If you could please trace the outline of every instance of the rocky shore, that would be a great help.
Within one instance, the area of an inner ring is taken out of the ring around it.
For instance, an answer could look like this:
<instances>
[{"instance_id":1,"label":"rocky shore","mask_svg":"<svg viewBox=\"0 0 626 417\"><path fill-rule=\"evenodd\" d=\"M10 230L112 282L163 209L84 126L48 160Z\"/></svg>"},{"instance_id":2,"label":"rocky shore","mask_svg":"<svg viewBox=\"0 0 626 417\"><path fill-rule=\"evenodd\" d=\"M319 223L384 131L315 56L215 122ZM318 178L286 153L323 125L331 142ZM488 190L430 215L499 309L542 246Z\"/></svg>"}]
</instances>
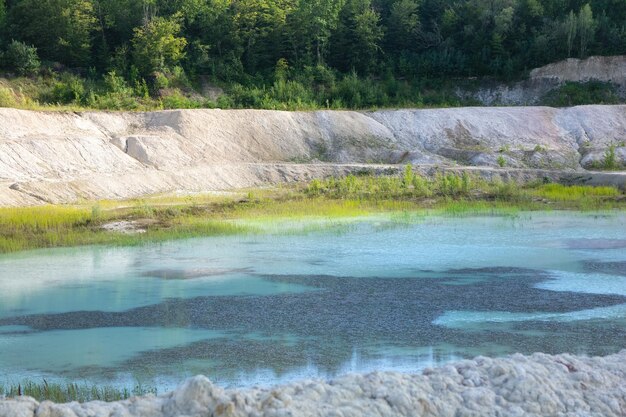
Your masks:
<instances>
[{"instance_id":1,"label":"rocky shore","mask_svg":"<svg viewBox=\"0 0 626 417\"><path fill-rule=\"evenodd\" d=\"M271 388L223 389L201 376L189 379L173 392L159 396L138 397L115 403L94 402L83 404L55 404L47 401L40 403L30 398L7 399L0 401L0 417L195 417L218 416L340 416L344 417L371 416L433 416L442 417L481 416L512 416L626 417L626 349L617 354L604 357L589 357L564 354L555 356L539 353L527 357L519 354L497 359L482 357L453 363L415 375L389 372L378 372L365 375L346 375L330 381L303 381Z\"/></svg>"}]
</instances>

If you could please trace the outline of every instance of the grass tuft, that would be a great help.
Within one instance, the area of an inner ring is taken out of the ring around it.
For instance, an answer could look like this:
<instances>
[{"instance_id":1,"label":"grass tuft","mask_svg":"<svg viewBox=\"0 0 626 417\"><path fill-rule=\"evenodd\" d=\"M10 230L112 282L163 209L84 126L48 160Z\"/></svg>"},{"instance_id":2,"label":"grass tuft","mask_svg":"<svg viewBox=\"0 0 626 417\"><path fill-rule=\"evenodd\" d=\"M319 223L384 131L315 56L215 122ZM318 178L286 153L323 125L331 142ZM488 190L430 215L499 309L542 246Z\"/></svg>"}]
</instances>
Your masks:
<instances>
[{"instance_id":1,"label":"grass tuft","mask_svg":"<svg viewBox=\"0 0 626 417\"><path fill-rule=\"evenodd\" d=\"M127 388L116 388L111 386L83 385L72 383L63 384L59 383L50 383L44 379L42 382L28 381L17 384L0 385L0 397L4 396L11 398L21 396L28 396L40 401L48 400L58 403L66 403L76 401L81 403L91 401L104 401L108 402L124 400L134 396L141 396L149 394L157 394L156 388L142 386L140 383L131 389Z\"/></svg>"}]
</instances>

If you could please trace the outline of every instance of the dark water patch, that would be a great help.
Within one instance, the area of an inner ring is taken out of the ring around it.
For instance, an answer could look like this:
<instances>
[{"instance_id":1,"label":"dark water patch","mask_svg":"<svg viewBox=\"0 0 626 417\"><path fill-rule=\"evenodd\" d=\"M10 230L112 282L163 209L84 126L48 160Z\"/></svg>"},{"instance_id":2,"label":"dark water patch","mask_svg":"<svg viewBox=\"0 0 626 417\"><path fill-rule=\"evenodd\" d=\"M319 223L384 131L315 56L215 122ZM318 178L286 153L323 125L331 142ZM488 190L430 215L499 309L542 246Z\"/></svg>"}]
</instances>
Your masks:
<instances>
[{"instance_id":1,"label":"dark water patch","mask_svg":"<svg viewBox=\"0 0 626 417\"><path fill-rule=\"evenodd\" d=\"M583 268L585 272L606 274L613 275L626 276L626 261L617 261L613 262L609 261L600 261L584 260L583 263Z\"/></svg>"},{"instance_id":2,"label":"dark water patch","mask_svg":"<svg viewBox=\"0 0 626 417\"><path fill-rule=\"evenodd\" d=\"M497 269L463 270L464 276L475 280L468 285L458 286L445 284L452 279L461 280L458 270L449 276L444 274L437 278L377 278L341 277L322 275L275 275L263 277L270 282L296 284L319 289L315 292L274 294L265 296L206 296L189 299L170 299L158 304L137 308L122 312L75 312L14 317L0 320L0 325L26 325L39 330L100 328L105 327L188 327L219 330L236 330L249 332L286 333L302 336L325 336L339 334L349 339L360 340L366 337L389 340L410 340L414 337L425 335L432 337L442 330L432 327L431 322L446 311L468 310L473 311L540 312L562 313L626 303L626 298L621 296L549 291L533 287L538 283L550 278L545 272L528 270Z\"/></svg>"},{"instance_id":3,"label":"dark water patch","mask_svg":"<svg viewBox=\"0 0 626 417\"><path fill-rule=\"evenodd\" d=\"M230 339L211 340L196 342L180 347L145 352L125 362L121 367L148 372L156 372L156 374L166 374L173 364L179 364L173 368L184 367L189 360L200 361L207 364L206 369L200 370L205 375L219 376L223 378L232 377L234 372L244 372L249 373L261 368L271 369L279 373L301 366L311 360L321 364L324 356L322 351L311 352L304 343L298 343L294 345L283 345L272 340L263 341L247 340L239 338L228 338ZM333 369L342 364L340 363L333 364ZM325 357L331 358L332 354Z\"/></svg>"},{"instance_id":4,"label":"dark water patch","mask_svg":"<svg viewBox=\"0 0 626 417\"><path fill-rule=\"evenodd\" d=\"M549 277L548 272L527 268L521 268L501 266L497 266L495 267L471 268L464 268L450 269L444 272L443 275L488 275L494 278L500 278L513 277L518 275L525 276L532 276L536 277L540 275L545 277Z\"/></svg>"},{"instance_id":5,"label":"dark water patch","mask_svg":"<svg viewBox=\"0 0 626 417\"><path fill-rule=\"evenodd\" d=\"M611 354L625 347L626 335L626 318L612 320L603 320L599 319L568 322L534 321L515 323L509 335L509 344L519 352L542 352L555 353L559 352L582 353L593 355L606 355ZM539 336L524 338L515 337L515 332L525 330L535 332Z\"/></svg>"},{"instance_id":6,"label":"dark water patch","mask_svg":"<svg viewBox=\"0 0 626 417\"><path fill-rule=\"evenodd\" d=\"M105 368L93 367L68 369L67 377L114 377L117 372L131 372L154 377L185 369L190 361L195 363L193 371L206 373L217 379L232 379L237 372L251 373L259 369L270 369L278 373L313 364L319 369L332 374L339 371L358 351L362 361L381 359L381 352L397 347L427 348L431 346L458 346L451 351L456 355L470 357L478 351L502 353L502 349L527 353L538 351L553 353L575 350L595 354L610 353L623 346L625 329L607 320L601 327L593 323L534 322L498 323L472 329L448 328L433 324L434 320L448 311L494 311L518 313L541 312L566 313L626 303L624 296L551 291L534 288L536 284L551 278L545 271L510 268L482 268L478 269L462 269L407 278L383 278L341 277L325 275L269 275L262 278L270 282L303 285L317 290L304 293L285 293L260 296L205 296L188 299L170 299L161 303L120 312L77 312L23 316L0 320L0 326L21 325L40 331L120 327L192 328L225 331L228 337L195 341L177 346L140 352L123 363ZM450 281L469 281L465 286L449 285Z\"/></svg>"},{"instance_id":7,"label":"dark water patch","mask_svg":"<svg viewBox=\"0 0 626 417\"><path fill-rule=\"evenodd\" d=\"M230 269L208 268L199 268L195 269L162 269L144 272L141 275L145 277L157 278L165 280L189 280L201 278L239 274L248 274L252 272L252 268L234 268Z\"/></svg>"},{"instance_id":8,"label":"dark water patch","mask_svg":"<svg viewBox=\"0 0 626 417\"><path fill-rule=\"evenodd\" d=\"M591 249L589 250L615 249L626 248L626 239L594 239L587 238L583 239L567 239L565 243L568 249Z\"/></svg>"}]
</instances>

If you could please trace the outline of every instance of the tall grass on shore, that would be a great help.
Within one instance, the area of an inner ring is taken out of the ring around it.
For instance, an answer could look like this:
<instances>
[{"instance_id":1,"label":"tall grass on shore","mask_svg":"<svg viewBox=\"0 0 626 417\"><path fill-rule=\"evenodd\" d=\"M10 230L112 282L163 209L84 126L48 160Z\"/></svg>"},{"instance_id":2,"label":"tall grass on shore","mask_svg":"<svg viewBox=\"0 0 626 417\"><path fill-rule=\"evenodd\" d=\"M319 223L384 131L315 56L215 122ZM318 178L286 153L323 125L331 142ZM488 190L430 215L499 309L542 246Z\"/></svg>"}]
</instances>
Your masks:
<instances>
[{"instance_id":1,"label":"tall grass on shore","mask_svg":"<svg viewBox=\"0 0 626 417\"><path fill-rule=\"evenodd\" d=\"M626 194L614 187L571 186L538 183L522 185L512 181L504 182L498 179L489 181L467 174L440 174L427 178L417 174L409 164L401 175L391 176L351 175L341 178L316 179L308 183L262 190L245 190L227 197L215 198L207 196L181 197L159 197L127 202L109 202L87 203L75 206L48 206L24 208L0 208L0 254L29 249L93 244L110 245L136 245L184 238L252 233L280 232L279 228L273 226L286 220L299 221L306 218L345 219L377 213L420 212L424 214L452 215L510 213L521 210L571 209L580 210L605 210L626 208ZM135 230L106 229L102 227L113 222L130 222ZM288 233L308 228L297 227L284 230Z\"/></svg>"},{"instance_id":2,"label":"tall grass on shore","mask_svg":"<svg viewBox=\"0 0 626 417\"><path fill-rule=\"evenodd\" d=\"M138 384L131 389L127 388L118 388L110 386L104 386L70 383L50 383L44 379L42 382L26 381L21 383L15 384L0 385L0 397L14 398L20 396L28 396L40 401L49 400L58 403L66 403L75 401L79 402L100 401L112 402L127 399L133 396L141 396L149 394L157 394L156 388L148 387Z\"/></svg>"},{"instance_id":3,"label":"tall grass on shore","mask_svg":"<svg viewBox=\"0 0 626 417\"><path fill-rule=\"evenodd\" d=\"M504 181L497 179L489 181L471 175L466 172L459 174L452 173L438 174L431 178L426 178L414 172L408 164L402 176L388 177L357 176L351 175L344 178L332 178L324 180L314 180L309 183L304 192L309 196L322 197L333 199L353 199L369 201L398 200L420 201L424 204L429 203L435 206L446 205L453 201L458 208L460 203L469 203L469 208L475 207L476 201L491 202L495 206L514 205L520 208L529 209L546 208L546 202L558 209L604 209L619 206L625 195L618 188L607 186L570 186L553 183L539 183L519 184L514 181Z\"/></svg>"},{"instance_id":4,"label":"tall grass on shore","mask_svg":"<svg viewBox=\"0 0 626 417\"><path fill-rule=\"evenodd\" d=\"M0 208L0 254L38 248L75 246L92 244L128 246L174 239L243 233L245 227L216 219L189 214L190 207L180 211L170 208L144 205L121 209L112 209L105 211L95 208L56 206L50 206L19 208ZM138 220L149 221L149 227L140 230L146 233L128 233L103 230L102 226L107 223L120 220L133 221Z\"/></svg>"}]
</instances>

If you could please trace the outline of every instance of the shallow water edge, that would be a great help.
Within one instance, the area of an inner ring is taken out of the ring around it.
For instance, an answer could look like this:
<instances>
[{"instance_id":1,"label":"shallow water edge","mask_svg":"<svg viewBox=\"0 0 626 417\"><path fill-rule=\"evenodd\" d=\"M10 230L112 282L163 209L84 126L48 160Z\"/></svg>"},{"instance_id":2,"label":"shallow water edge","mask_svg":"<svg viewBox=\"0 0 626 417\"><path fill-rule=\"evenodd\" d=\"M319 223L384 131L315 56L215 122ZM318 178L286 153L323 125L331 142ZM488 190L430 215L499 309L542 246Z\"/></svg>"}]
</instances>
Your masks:
<instances>
[{"instance_id":1,"label":"shallow water edge","mask_svg":"<svg viewBox=\"0 0 626 417\"><path fill-rule=\"evenodd\" d=\"M427 416L449 417L458 416L544 416L551 415L623 417L626 410L626 349L619 353L604 357L589 357L564 354L555 356L537 353L530 356L516 355L495 359L480 357L426 370L420 374L385 372L346 375L330 381L307 380L276 387L226 390L210 382L207 378L200 376L189 379L174 391L161 396L135 397L121 402L107 403L103 402L56 404L46 401L40 403L31 398L25 397L0 401L0 417L103 417L112 415L129 417L274 416L370 416L374 417Z\"/></svg>"}]
</instances>

